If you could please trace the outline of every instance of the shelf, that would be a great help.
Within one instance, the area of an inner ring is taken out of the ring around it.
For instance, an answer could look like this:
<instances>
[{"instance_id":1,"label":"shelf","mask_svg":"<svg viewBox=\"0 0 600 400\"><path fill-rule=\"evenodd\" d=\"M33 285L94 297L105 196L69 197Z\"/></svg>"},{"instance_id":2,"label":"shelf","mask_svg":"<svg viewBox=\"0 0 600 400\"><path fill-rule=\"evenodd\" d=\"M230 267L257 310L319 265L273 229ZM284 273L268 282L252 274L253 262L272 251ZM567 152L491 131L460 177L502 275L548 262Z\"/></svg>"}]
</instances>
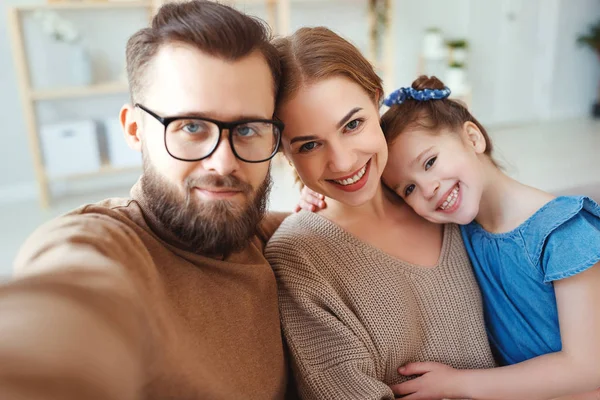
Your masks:
<instances>
[{"instance_id":1,"label":"shelf","mask_svg":"<svg viewBox=\"0 0 600 400\"><path fill-rule=\"evenodd\" d=\"M19 11L53 10L81 10L92 9L96 10L103 9L115 9L151 7L152 3L149 1L102 1L100 0L96 1L83 0L79 1L68 1L52 3L46 3L34 5L27 5L14 7Z\"/></svg>"},{"instance_id":2,"label":"shelf","mask_svg":"<svg viewBox=\"0 0 600 400\"><path fill-rule=\"evenodd\" d=\"M126 83L118 82L109 82L80 87L70 87L49 89L33 90L30 94L31 100L45 100L64 99L86 97L115 94L128 93L128 86Z\"/></svg>"}]
</instances>

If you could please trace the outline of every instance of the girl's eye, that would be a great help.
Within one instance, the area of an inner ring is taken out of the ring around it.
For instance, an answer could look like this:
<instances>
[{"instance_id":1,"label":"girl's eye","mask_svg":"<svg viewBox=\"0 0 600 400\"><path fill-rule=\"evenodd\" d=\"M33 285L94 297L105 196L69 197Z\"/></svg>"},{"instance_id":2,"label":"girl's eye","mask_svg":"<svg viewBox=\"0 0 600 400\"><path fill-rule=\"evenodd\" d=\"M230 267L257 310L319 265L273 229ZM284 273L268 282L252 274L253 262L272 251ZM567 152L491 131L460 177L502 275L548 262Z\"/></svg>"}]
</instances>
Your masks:
<instances>
[{"instance_id":1,"label":"girl's eye","mask_svg":"<svg viewBox=\"0 0 600 400\"><path fill-rule=\"evenodd\" d=\"M347 123L344 128L345 131L353 131L359 128L361 125L363 121L360 119L356 119Z\"/></svg>"},{"instance_id":2,"label":"girl's eye","mask_svg":"<svg viewBox=\"0 0 600 400\"><path fill-rule=\"evenodd\" d=\"M404 196L407 197L414 191L415 187L415 185L410 184L412 185L407 186L404 191Z\"/></svg>"},{"instance_id":3,"label":"girl's eye","mask_svg":"<svg viewBox=\"0 0 600 400\"><path fill-rule=\"evenodd\" d=\"M425 170L427 170L431 168L435 163L437 159L437 157L433 157L427 161L425 165Z\"/></svg>"},{"instance_id":4,"label":"girl's eye","mask_svg":"<svg viewBox=\"0 0 600 400\"><path fill-rule=\"evenodd\" d=\"M315 142L306 142L308 143L304 143L299 149L300 153L309 152L313 150L317 147L317 143Z\"/></svg>"}]
</instances>

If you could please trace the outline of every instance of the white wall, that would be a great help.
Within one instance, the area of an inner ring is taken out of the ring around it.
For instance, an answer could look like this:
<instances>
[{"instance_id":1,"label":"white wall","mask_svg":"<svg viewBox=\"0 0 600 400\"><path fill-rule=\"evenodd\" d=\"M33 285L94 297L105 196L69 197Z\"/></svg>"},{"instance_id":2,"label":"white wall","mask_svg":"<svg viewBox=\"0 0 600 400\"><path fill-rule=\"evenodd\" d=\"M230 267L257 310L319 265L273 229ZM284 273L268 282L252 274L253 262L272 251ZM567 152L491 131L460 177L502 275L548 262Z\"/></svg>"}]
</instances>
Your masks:
<instances>
[{"instance_id":1,"label":"white wall","mask_svg":"<svg viewBox=\"0 0 600 400\"><path fill-rule=\"evenodd\" d=\"M574 116L587 115L590 111L592 99L596 99L600 77L600 60L590 49L577 47L574 40L577 35L588 31L588 26L600 19L600 0L560 0L560 12L558 17L555 47L554 70L552 86L551 103L548 118L569 118Z\"/></svg>"},{"instance_id":2,"label":"white wall","mask_svg":"<svg viewBox=\"0 0 600 400\"><path fill-rule=\"evenodd\" d=\"M576 46L576 37L600 18L600 0L505 0L487 1L471 0L471 6L468 38L472 46L469 73L473 87L473 112L486 124L500 124L532 122L538 120L561 119L587 116L596 97L598 82L600 78L600 64L592 51Z\"/></svg>"}]
</instances>

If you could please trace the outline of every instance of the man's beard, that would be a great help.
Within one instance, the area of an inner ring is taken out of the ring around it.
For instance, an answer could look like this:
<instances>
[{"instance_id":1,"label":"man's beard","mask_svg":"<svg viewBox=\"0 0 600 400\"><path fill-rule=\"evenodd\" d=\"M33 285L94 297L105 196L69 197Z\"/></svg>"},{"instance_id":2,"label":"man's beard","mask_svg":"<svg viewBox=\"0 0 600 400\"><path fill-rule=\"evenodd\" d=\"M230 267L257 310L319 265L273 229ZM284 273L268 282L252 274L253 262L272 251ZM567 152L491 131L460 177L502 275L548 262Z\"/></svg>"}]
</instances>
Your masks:
<instances>
[{"instance_id":1,"label":"man's beard","mask_svg":"<svg viewBox=\"0 0 600 400\"><path fill-rule=\"evenodd\" d=\"M211 256L225 256L241 250L247 246L251 237L256 234L257 227L265 214L272 181L269 170L264 181L255 192L251 185L231 175L223 176L212 174L197 178L187 178L184 183L185 195L182 197L178 190L158 174L149 161L144 156L144 172L141 179L143 193L146 205L162 225L162 229L169 231L183 244L195 253ZM217 200L202 202L192 193L194 187L230 188L243 193L249 201L245 205L225 200Z\"/></svg>"}]
</instances>

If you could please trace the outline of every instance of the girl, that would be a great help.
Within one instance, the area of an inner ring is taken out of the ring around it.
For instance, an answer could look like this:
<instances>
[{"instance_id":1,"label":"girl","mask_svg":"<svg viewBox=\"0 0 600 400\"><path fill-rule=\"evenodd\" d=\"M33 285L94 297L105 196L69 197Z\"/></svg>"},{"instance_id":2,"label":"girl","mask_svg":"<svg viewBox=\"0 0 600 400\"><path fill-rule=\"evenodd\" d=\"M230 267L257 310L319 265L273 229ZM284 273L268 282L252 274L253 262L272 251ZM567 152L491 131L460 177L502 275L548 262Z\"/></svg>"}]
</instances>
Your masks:
<instances>
[{"instance_id":1,"label":"girl","mask_svg":"<svg viewBox=\"0 0 600 400\"><path fill-rule=\"evenodd\" d=\"M482 293L488 338L497 360L504 367L485 370L459 370L436 363L412 363L398 369L401 375L421 375L415 379L392 387L395 393L410 399L470 398L475 399L546 399L593 389L600 386L600 212L598 204L586 197L557 197L515 181L500 170L492 158L492 146L486 131L464 106L447 98L450 92L437 78L420 77L411 87L398 90L385 99L390 109L382 116L382 125L389 148L390 156L382 177L384 183L425 219L438 224L454 223L462 225L461 232ZM586 398L600 398L600 391Z\"/></svg>"}]
</instances>

